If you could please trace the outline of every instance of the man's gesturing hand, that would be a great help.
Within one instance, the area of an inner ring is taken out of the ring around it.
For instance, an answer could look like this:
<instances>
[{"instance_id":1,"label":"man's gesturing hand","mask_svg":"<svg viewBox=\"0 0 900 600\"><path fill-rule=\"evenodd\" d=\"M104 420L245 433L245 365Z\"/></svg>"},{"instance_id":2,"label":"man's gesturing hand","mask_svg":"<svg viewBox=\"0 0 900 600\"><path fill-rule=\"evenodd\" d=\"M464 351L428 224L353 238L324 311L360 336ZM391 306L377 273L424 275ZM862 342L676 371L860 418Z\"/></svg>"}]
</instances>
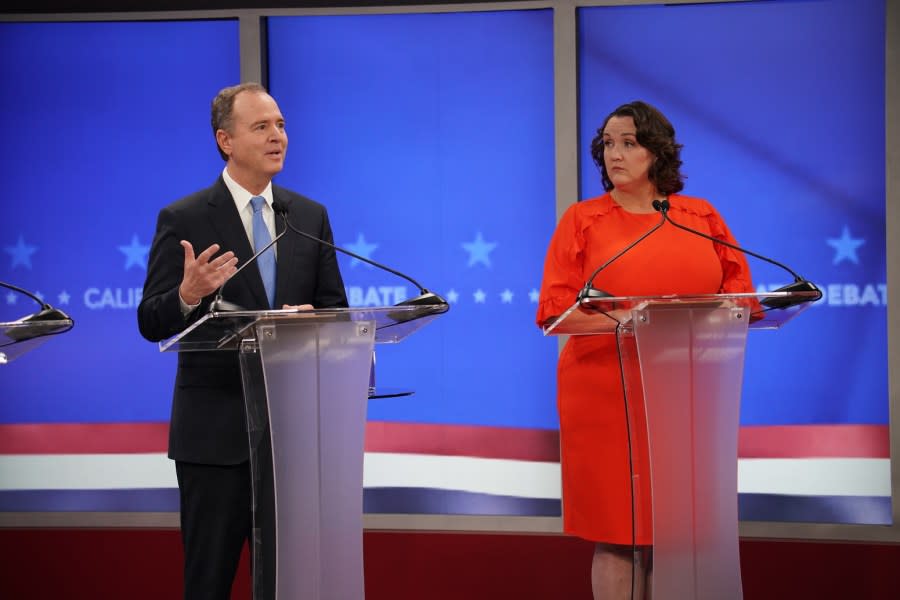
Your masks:
<instances>
[{"instance_id":1,"label":"man's gesturing hand","mask_svg":"<svg viewBox=\"0 0 900 600\"><path fill-rule=\"evenodd\" d=\"M181 299L187 304L191 306L198 304L201 299L221 287L236 271L237 258L232 251L226 252L215 258L210 259L221 247L217 244L213 244L195 257L192 245L183 239L180 243L184 249L184 274L179 289Z\"/></svg>"}]
</instances>

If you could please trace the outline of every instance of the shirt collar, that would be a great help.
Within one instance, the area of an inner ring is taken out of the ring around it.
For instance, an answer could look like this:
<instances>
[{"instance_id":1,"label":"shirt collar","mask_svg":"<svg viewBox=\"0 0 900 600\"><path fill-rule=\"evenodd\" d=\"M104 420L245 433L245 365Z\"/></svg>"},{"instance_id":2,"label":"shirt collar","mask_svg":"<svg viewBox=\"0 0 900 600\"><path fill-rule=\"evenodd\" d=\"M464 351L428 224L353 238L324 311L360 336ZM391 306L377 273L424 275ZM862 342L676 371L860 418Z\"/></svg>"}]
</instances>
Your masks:
<instances>
[{"instance_id":1,"label":"shirt collar","mask_svg":"<svg viewBox=\"0 0 900 600\"><path fill-rule=\"evenodd\" d=\"M235 181L229 174L226 167L222 174L223 179L233 198L239 212L243 212L250 203L251 198L255 196ZM272 187L271 181L259 196L261 196L265 199L268 206L271 207L273 202Z\"/></svg>"}]
</instances>

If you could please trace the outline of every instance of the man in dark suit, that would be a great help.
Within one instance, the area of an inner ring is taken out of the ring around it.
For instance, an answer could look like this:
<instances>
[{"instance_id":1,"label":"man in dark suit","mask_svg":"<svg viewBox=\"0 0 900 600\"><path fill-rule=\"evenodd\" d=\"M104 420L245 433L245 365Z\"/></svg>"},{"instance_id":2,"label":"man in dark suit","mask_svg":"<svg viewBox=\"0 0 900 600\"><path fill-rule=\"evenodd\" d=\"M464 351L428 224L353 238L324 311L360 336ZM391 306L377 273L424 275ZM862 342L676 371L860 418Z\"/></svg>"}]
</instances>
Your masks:
<instances>
[{"instance_id":1,"label":"man in dark suit","mask_svg":"<svg viewBox=\"0 0 900 600\"><path fill-rule=\"evenodd\" d=\"M154 342L173 336L206 313L220 286L228 281L223 298L249 310L288 307L345 307L348 303L333 249L289 232L265 253L275 252L274 303L270 304L261 269L255 263L235 274L238 267L254 254L254 236L272 239L285 228L273 211L273 201L285 207L292 226L331 243L333 239L326 210L322 205L271 183L274 176L282 170L288 141L284 119L274 99L258 84L248 83L223 89L212 102L212 126L220 153L227 166L212 186L184 198L160 210L137 318L142 336ZM252 530L249 445L238 353L233 351L211 352L179 352L170 428L169 457L176 462L181 508L181 526L185 557L185 599L228 599L242 549ZM257 524L265 540L273 540L271 454L268 430L256 444L261 467ZM274 555L268 545L254 568L261 568L266 596L274 594ZM268 232L257 229L260 215Z\"/></svg>"}]
</instances>

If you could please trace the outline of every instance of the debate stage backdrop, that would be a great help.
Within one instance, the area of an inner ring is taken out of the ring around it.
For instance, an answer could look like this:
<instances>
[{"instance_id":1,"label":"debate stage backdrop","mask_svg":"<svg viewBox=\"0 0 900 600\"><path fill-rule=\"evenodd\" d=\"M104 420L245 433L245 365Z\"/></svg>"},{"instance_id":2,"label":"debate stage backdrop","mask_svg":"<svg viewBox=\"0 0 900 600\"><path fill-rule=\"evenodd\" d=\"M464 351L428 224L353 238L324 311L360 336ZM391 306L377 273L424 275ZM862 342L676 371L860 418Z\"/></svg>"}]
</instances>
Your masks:
<instances>
[{"instance_id":1,"label":"debate stage backdrop","mask_svg":"<svg viewBox=\"0 0 900 600\"><path fill-rule=\"evenodd\" d=\"M365 509L368 513L559 516L560 500L555 382L556 338L544 338L533 322L541 272L556 213L552 9L468 13L273 17L268 22L269 86L286 117L290 140L286 168L276 181L328 205L337 244L402 271L451 301L451 311L401 344L378 346L377 384L416 390L410 398L370 400L366 443ZM668 114L684 147L685 192L714 202L742 245L786 263L822 288L826 297L780 331L751 332L745 372L739 469L741 519L883 524L891 523L887 388L883 0L796 1L700 5L581 8L578 12L581 197L596 196L602 188L586 147L605 115L622 102L644 98ZM0 247L0 280L31 289L75 318L75 329L0 369L0 512L177 512L174 470L164 454L175 360L138 336L136 314L157 212L164 205L212 182L223 168L209 125L209 103L219 88L239 80L238 25L235 20L0 24L0 128L8 137L0 152L6 185ZM419 292L408 282L344 256L340 259L349 298L355 307L393 304ZM0 297L0 320L13 320L38 308L28 297L5 291ZM751 258L756 284L762 292L788 282L787 274Z\"/></svg>"}]
</instances>

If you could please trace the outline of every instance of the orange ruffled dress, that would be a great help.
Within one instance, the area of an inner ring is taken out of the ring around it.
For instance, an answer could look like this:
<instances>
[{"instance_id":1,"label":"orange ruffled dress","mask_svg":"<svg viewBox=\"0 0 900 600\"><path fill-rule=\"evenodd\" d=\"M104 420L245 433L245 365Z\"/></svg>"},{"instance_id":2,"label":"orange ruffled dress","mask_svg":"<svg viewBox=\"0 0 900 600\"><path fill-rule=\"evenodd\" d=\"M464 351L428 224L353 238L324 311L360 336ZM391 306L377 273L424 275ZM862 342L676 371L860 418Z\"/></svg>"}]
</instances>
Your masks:
<instances>
[{"instance_id":1,"label":"orange ruffled dress","mask_svg":"<svg viewBox=\"0 0 900 600\"><path fill-rule=\"evenodd\" d=\"M570 336L559 359L557 395L561 441L563 519L565 532L589 540L628 545L632 544L632 516L626 415L614 335ZM633 295L754 292L747 263L744 254L666 224L599 273L593 286L618 296ZM591 272L659 222L660 213L638 214L625 211L607 194L572 205L562 217L551 240L545 263L537 317L538 325L570 308ZM669 214L673 221L736 245L735 241L718 212L705 200L681 195L671 195ZM652 545L650 522L650 497L646 490L638 493L636 545ZM634 437L634 467L637 474L646 469L646 431Z\"/></svg>"}]
</instances>

